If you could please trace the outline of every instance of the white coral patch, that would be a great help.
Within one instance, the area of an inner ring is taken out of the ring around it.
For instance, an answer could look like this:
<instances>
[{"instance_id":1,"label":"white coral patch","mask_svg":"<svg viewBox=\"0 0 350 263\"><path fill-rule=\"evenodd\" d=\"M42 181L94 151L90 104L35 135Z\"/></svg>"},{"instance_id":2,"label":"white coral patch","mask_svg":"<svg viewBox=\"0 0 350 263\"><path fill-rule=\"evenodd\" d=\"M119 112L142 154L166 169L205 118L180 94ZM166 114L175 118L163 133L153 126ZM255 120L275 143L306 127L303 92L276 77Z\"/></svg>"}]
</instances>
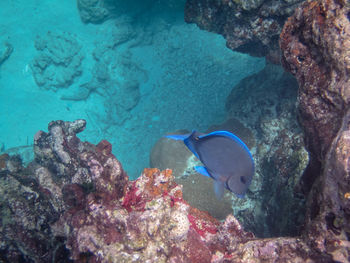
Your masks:
<instances>
[{"instance_id":1,"label":"white coral patch","mask_svg":"<svg viewBox=\"0 0 350 263\"><path fill-rule=\"evenodd\" d=\"M188 219L187 215L181 212L176 210L171 213L171 218L170 222L171 226L170 237L173 239L181 240L185 238L186 237L190 227L190 223Z\"/></svg>"}]
</instances>

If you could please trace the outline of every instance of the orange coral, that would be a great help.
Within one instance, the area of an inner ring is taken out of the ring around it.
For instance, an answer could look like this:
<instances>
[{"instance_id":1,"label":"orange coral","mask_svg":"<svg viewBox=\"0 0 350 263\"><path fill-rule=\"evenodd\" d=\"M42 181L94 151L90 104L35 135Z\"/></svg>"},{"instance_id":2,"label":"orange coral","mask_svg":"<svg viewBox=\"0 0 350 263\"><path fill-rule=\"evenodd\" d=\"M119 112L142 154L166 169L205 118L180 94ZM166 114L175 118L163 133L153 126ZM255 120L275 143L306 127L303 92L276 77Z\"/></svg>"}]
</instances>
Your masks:
<instances>
[{"instance_id":1,"label":"orange coral","mask_svg":"<svg viewBox=\"0 0 350 263\"><path fill-rule=\"evenodd\" d=\"M344 195L344 198L350 200L350 192L346 192Z\"/></svg>"},{"instance_id":2,"label":"orange coral","mask_svg":"<svg viewBox=\"0 0 350 263\"><path fill-rule=\"evenodd\" d=\"M177 185L174 182L174 178L172 175L172 171L171 169L167 169L160 172L159 169L155 168L145 168L143 174L148 180L145 184L145 192L147 192L150 196L148 197L153 197L161 195L166 192L170 192L168 191Z\"/></svg>"}]
</instances>

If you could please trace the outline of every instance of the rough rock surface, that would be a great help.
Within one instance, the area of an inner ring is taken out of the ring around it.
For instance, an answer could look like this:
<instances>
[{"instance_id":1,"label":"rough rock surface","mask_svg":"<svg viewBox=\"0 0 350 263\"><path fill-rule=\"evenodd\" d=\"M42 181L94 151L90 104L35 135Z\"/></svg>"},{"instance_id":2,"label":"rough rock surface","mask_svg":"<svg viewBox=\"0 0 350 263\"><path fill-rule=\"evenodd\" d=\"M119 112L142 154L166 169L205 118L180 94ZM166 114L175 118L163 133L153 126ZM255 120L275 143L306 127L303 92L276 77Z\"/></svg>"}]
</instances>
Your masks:
<instances>
[{"instance_id":1,"label":"rough rock surface","mask_svg":"<svg viewBox=\"0 0 350 263\"><path fill-rule=\"evenodd\" d=\"M305 200L300 196L296 195L295 189L308 162L308 155L304 148L302 132L297 122L295 105L298 87L297 83L291 74L287 73L278 65L267 63L266 67L260 72L244 79L233 88L226 102L226 108L230 117L238 118L254 133L256 141L256 147L252 148L253 155L256 162L256 174L251 187L252 194L247 196L253 200L235 204L239 207L245 208L249 202L248 209L243 209L236 215L248 229L260 236L296 235L300 231L300 227L303 223L304 205Z\"/></svg>"},{"instance_id":2,"label":"rough rock surface","mask_svg":"<svg viewBox=\"0 0 350 263\"><path fill-rule=\"evenodd\" d=\"M281 30L285 21L293 12L296 7L303 0L287 0L283 1L265 0L225 0L221 1L199 0L187 0L185 10L185 20L189 23L196 23L200 28L223 35L227 42L228 47L234 50L247 53L254 56L268 56L271 61L279 63L279 50L278 41Z\"/></svg>"},{"instance_id":3,"label":"rough rock surface","mask_svg":"<svg viewBox=\"0 0 350 263\"><path fill-rule=\"evenodd\" d=\"M84 57L81 51L81 46L74 35L66 32L57 33L49 32L44 36L37 36L35 43L35 47L38 52L31 64L31 68L33 73L34 78L38 86L40 86L46 89L56 90L59 88L66 88L72 84L77 76L81 75L82 71L81 64Z\"/></svg>"},{"instance_id":4,"label":"rough rock surface","mask_svg":"<svg viewBox=\"0 0 350 263\"><path fill-rule=\"evenodd\" d=\"M281 46L283 50L283 66L296 76L300 86L298 99L300 120L306 136L306 146L311 155L310 170L307 180L311 180L321 171L317 168L325 158L333 141L341 126L349 104L350 93L348 72L350 67L348 59L350 42L349 37L349 23L347 12L349 7L341 2L337 4L331 1L313 2L297 10L295 15L289 19L281 35Z\"/></svg>"},{"instance_id":5,"label":"rough rock surface","mask_svg":"<svg viewBox=\"0 0 350 263\"><path fill-rule=\"evenodd\" d=\"M293 238L258 239L251 233L245 232L236 218L229 214L222 224L207 213L190 206L182 197L182 187L176 184L170 170L146 169L136 181L129 181L119 162L111 153L111 145L105 140L96 145L80 141L76 134L85 128L85 121L78 120L74 122L57 121L49 123L49 133L39 131L35 137L35 161L25 168L21 164L19 157L11 157L5 154L0 156L0 188L2 196L1 203L0 259L5 262L69 262L73 260L77 262L258 262L262 260L286 262L328 262L329 256L324 253L316 254L303 239Z\"/></svg>"},{"instance_id":6,"label":"rough rock surface","mask_svg":"<svg viewBox=\"0 0 350 263\"><path fill-rule=\"evenodd\" d=\"M349 108L350 95L349 80L349 69L350 26L349 17L350 7L348 1L340 1L327 0L323 1L313 1L303 4L287 22L281 35L280 43L283 53L283 66L297 77L299 85L298 106L300 122L304 130L306 147L310 154L311 159L307 170L303 176L303 191L308 194L307 233L311 245L322 252L327 251L342 262L349 261L350 255L349 243L350 193L349 161L350 157L349 145L349 119L350 115Z\"/></svg>"},{"instance_id":7,"label":"rough rock surface","mask_svg":"<svg viewBox=\"0 0 350 263\"><path fill-rule=\"evenodd\" d=\"M108 3L111 1L97 0L77 0L78 9L82 20L85 23L100 23L106 20L110 15L110 13Z\"/></svg>"}]
</instances>

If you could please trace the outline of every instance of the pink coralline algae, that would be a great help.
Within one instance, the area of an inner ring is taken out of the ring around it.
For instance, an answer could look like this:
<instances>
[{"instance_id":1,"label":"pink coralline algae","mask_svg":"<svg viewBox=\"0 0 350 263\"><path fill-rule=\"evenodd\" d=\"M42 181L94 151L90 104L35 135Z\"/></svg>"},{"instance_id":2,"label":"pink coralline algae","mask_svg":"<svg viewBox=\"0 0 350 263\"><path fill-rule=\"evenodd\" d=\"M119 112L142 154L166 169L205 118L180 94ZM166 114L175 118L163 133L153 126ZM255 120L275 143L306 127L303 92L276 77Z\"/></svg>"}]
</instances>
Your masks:
<instances>
[{"instance_id":1,"label":"pink coralline algae","mask_svg":"<svg viewBox=\"0 0 350 263\"><path fill-rule=\"evenodd\" d=\"M128 181L123 189L124 194L121 198L111 200L104 194L106 190L91 192L84 198L80 198L85 201L83 205L79 204L66 211L56 227L57 234L69 228L67 246L72 252L72 259L81 260L89 254L90 259L106 262L130 262L137 260L144 262L165 262L173 260L181 260L181 262L210 262L211 252L208 246L215 236L219 222L207 214L189 206L182 198L181 187L174 182L174 178L171 174L171 170L145 169L141 176L135 181ZM70 190L77 196L81 195L81 190L75 185L71 185ZM195 255L194 249L207 252ZM109 192L119 191L110 185ZM115 167L120 173L124 173L121 167Z\"/></svg>"}]
</instances>

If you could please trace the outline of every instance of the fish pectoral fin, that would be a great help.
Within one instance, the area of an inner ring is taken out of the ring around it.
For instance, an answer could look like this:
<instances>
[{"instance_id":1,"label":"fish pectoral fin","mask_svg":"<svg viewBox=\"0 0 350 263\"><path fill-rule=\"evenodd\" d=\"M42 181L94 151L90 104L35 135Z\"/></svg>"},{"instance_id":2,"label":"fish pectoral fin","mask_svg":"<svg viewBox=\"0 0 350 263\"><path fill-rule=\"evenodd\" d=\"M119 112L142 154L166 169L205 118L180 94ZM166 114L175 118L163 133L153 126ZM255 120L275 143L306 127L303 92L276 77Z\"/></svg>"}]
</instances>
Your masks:
<instances>
[{"instance_id":1,"label":"fish pectoral fin","mask_svg":"<svg viewBox=\"0 0 350 263\"><path fill-rule=\"evenodd\" d=\"M245 194L237 194L235 195L239 198L244 198L245 196Z\"/></svg>"},{"instance_id":2,"label":"fish pectoral fin","mask_svg":"<svg viewBox=\"0 0 350 263\"><path fill-rule=\"evenodd\" d=\"M210 178L212 178L212 177L204 166L196 166L194 167L197 172L201 174Z\"/></svg>"},{"instance_id":3,"label":"fish pectoral fin","mask_svg":"<svg viewBox=\"0 0 350 263\"><path fill-rule=\"evenodd\" d=\"M221 200L223 196L224 193L225 183L219 180L214 180L214 191L217 198L217 199Z\"/></svg>"},{"instance_id":4,"label":"fish pectoral fin","mask_svg":"<svg viewBox=\"0 0 350 263\"><path fill-rule=\"evenodd\" d=\"M183 141L191 135L192 134L184 134L180 135L166 135L163 137L175 140L181 140Z\"/></svg>"}]
</instances>

